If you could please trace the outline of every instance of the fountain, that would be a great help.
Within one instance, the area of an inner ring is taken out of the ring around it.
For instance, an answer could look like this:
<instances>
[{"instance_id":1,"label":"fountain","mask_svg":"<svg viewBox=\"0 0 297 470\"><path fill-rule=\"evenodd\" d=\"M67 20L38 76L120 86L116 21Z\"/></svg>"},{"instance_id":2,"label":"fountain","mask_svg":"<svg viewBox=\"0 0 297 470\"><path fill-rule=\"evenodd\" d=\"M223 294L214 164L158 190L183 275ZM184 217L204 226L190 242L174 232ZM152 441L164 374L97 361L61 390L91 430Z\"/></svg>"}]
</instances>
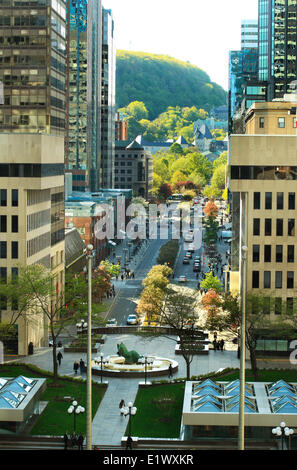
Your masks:
<instances>
[{"instance_id":1,"label":"fountain","mask_svg":"<svg viewBox=\"0 0 297 470\"><path fill-rule=\"evenodd\" d=\"M146 376L149 377L155 377L164 375L168 375L168 370L171 363L173 373L178 370L178 361L152 355L142 356L135 351L128 351L125 345L122 343L117 345L118 354L107 356L103 361L101 357L95 358L92 362L92 374L104 376L115 377L137 378Z\"/></svg>"}]
</instances>

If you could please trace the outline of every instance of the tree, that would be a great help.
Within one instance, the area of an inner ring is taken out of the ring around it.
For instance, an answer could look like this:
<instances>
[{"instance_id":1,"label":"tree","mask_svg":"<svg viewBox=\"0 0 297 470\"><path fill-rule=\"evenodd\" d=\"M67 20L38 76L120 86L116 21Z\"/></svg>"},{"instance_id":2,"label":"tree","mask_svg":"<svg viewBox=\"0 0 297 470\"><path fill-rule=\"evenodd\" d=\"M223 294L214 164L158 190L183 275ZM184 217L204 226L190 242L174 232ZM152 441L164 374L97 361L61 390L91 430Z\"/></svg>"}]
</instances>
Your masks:
<instances>
[{"instance_id":1,"label":"tree","mask_svg":"<svg viewBox=\"0 0 297 470\"><path fill-rule=\"evenodd\" d=\"M57 344L57 338L64 329L78 320L75 313L82 310L82 304L87 294L87 285L84 276L67 276L65 280L65 290L63 291L58 285L57 280L55 275L49 271L42 265L30 265L24 267L20 265L17 278L9 278L6 284L2 283L0 287L0 294L8 299L11 299L12 313L9 325L15 324L18 320L23 319L25 323L31 322L32 323L40 321L43 316L46 319L53 343L52 353L53 357L53 383L57 384L58 370L56 354Z\"/></svg>"},{"instance_id":2,"label":"tree","mask_svg":"<svg viewBox=\"0 0 297 470\"><path fill-rule=\"evenodd\" d=\"M163 183L160 187L159 189L159 193L166 201L173 193L173 191L171 185L167 183Z\"/></svg>"},{"instance_id":3,"label":"tree","mask_svg":"<svg viewBox=\"0 0 297 470\"><path fill-rule=\"evenodd\" d=\"M213 290L216 292L221 292L222 290L222 285L219 279L210 272L205 274L205 279L201 282L201 286L202 288L208 290L206 291Z\"/></svg>"},{"instance_id":4,"label":"tree","mask_svg":"<svg viewBox=\"0 0 297 470\"><path fill-rule=\"evenodd\" d=\"M204 309L207 313L209 316L213 316L217 314L217 310L221 307L221 299L216 289L209 289L207 293L203 296L201 301Z\"/></svg>"},{"instance_id":5,"label":"tree","mask_svg":"<svg viewBox=\"0 0 297 470\"><path fill-rule=\"evenodd\" d=\"M169 152L177 155L183 155L183 149L181 145L177 143L175 143L170 147Z\"/></svg>"},{"instance_id":6,"label":"tree","mask_svg":"<svg viewBox=\"0 0 297 470\"><path fill-rule=\"evenodd\" d=\"M203 210L204 214L209 218L216 218L218 214L218 208L214 202L213 200L210 200L205 206Z\"/></svg>"}]
</instances>

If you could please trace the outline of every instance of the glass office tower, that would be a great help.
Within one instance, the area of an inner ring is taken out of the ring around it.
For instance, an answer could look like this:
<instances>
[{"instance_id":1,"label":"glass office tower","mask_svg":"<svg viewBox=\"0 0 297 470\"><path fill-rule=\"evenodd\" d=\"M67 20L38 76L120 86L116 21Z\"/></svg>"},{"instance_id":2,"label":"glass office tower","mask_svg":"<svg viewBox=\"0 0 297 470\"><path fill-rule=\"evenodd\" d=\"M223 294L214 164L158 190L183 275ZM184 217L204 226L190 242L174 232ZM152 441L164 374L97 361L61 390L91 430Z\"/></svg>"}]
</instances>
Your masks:
<instances>
[{"instance_id":1,"label":"glass office tower","mask_svg":"<svg viewBox=\"0 0 297 470\"><path fill-rule=\"evenodd\" d=\"M3 103L0 110L0 132L42 132L63 136L65 129L65 73L66 5L64 0L24 0L1 0L0 5L0 81L3 85Z\"/></svg>"},{"instance_id":2,"label":"glass office tower","mask_svg":"<svg viewBox=\"0 0 297 470\"><path fill-rule=\"evenodd\" d=\"M69 145L67 159L70 168L85 170L86 186L92 191L98 191L101 181L101 80L102 58L102 9L101 0L69 0L70 14L69 73ZM77 175L80 177L85 175Z\"/></svg>"},{"instance_id":3,"label":"glass office tower","mask_svg":"<svg viewBox=\"0 0 297 470\"><path fill-rule=\"evenodd\" d=\"M114 22L111 10L107 10L103 8L103 17L102 60L102 91L101 114L102 135L101 148L101 152L102 158L101 162L102 176L102 188L114 188L114 170L115 148L115 71L116 61L114 37Z\"/></svg>"}]
</instances>

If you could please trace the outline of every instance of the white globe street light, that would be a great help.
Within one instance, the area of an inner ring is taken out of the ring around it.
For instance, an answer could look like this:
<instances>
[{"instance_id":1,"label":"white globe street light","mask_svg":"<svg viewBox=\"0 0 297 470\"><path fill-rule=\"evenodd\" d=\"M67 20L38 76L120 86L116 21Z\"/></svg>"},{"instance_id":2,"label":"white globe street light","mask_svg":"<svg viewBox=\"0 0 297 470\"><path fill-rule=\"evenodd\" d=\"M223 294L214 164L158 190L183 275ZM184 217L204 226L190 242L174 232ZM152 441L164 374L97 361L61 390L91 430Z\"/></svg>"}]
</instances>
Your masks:
<instances>
[{"instance_id":1,"label":"white globe street light","mask_svg":"<svg viewBox=\"0 0 297 470\"><path fill-rule=\"evenodd\" d=\"M73 404L67 410L69 415L73 414L74 418L74 431L76 431L76 415L78 415L85 412L85 408L77 404L79 403L75 400L71 403Z\"/></svg>"},{"instance_id":2,"label":"white globe street light","mask_svg":"<svg viewBox=\"0 0 297 470\"><path fill-rule=\"evenodd\" d=\"M272 429L272 434L276 436L281 437L282 446L282 450L284 450L284 439L285 437L289 437L290 438L291 435L294 434L294 430L287 427L285 422L281 422L280 425ZM289 444L290 444L290 440L289 439Z\"/></svg>"}]
</instances>

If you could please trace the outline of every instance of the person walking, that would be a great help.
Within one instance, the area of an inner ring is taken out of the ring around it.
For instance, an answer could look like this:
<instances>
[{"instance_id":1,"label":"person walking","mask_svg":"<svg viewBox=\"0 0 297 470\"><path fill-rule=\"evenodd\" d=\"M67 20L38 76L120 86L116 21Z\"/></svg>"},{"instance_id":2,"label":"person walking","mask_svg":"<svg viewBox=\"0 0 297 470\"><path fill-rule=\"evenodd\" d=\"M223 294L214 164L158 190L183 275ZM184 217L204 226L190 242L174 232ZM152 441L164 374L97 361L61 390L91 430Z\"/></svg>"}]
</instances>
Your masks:
<instances>
[{"instance_id":1,"label":"person walking","mask_svg":"<svg viewBox=\"0 0 297 470\"><path fill-rule=\"evenodd\" d=\"M59 364L60 367L61 365L61 360L63 357L61 351L59 351L57 355L57 359Z\"/></svg>"},{"instance_id":2,"label":"person walking","mask_svg":"<svg viewBox=\"0 0 297 470\"><path fill-rule=\"evenodd\" d=\"M120 410L125 407L125 403L124 399L122 399L119 404L119 408ZM121 416L123 416L122 412L121 414L120 412Z\"/></svg>"},{"instance_id":3,"label":"person walking","mask_svg":"<svg viewBox=\"0 0 297 470\"><path fill-rule=\"evenodd\" d=\"M80 369L80 372L81 376L84 370L85 364L83 360L82 359L81 357L79 365Z\"/></svg>"},{"instance_id":4,"label":"person walking","mask_svg":"<svg viewBox=\"0 0 297 470\"><path fill-rule=\"evenodd\" d=\"M222 338L220 342L220 348L222 352L224 349L224 341Z\"/></svg>"},{"instance_id":5,"label":"person walking","mask_svg":"<svg viewBox=\"0 0 297 470\"><path fill-rule=\"evenodd\" d=\"M83 446L84 438L82 434L83 433L80 433L77 440L78 448L78 450L83 450Z\"/></svg>"},{"instance_id":6,"label":"person walking","mask_svg":"<svg viewBox=\"0 0 297 470\"><path fill-rule=\"evenodd\" d=\"M71 435L71 441L72 447L76 446L77 444L77 438L76 433L74 430Z\"/></svg>"},{"instance_id":7,"label":"person walking","mask_svg":"<svg viewBox=\"0 0 297 470\"><path fill-rule=\"evenodd\" d=\"M172 370L172 366L170 362L168 370L168 375L169 379L171 379L173 374Z\"/></svg>"},{"instance_id":8,"label":"person walking","mask_svg":"<svg viewBox=\"0 0 297 470\"><path fill-rule=\"evenodd\" d=\"M213 341L214 351L218 350L217 349L217 342L215 338Z\"/></svg>"},{"instance_id":9,"label":"person walking","mask_svg":"<svg viewBox=\"0 0 297 470\"><path fill-rule=\"evenodd\" d=\"M68 449L68 445L69 439L68 432L67 429L63 437L64 445L64 450L67 450Z\"/></svg>"},{"instance_id":10,"label":"person walking","mask_svg":"<svg viewBox=\"0 0 297 470\"><path fill-rule=\"evenodd\" d=\"M133 440L131 436L129 435L126 442L126 450L132 450Z\"/></svg>"},{"instance_id":11,"label":"person walking","mask_svg":"<svg viewBox=\"0 0 297 470\"><path fill-rule=\"evenodd\" d=\"M74 372L75 370L75 375L77 375L77 373L79 365L77 361L75 361L73 366Z\"/></svg>"}]
</instances>

